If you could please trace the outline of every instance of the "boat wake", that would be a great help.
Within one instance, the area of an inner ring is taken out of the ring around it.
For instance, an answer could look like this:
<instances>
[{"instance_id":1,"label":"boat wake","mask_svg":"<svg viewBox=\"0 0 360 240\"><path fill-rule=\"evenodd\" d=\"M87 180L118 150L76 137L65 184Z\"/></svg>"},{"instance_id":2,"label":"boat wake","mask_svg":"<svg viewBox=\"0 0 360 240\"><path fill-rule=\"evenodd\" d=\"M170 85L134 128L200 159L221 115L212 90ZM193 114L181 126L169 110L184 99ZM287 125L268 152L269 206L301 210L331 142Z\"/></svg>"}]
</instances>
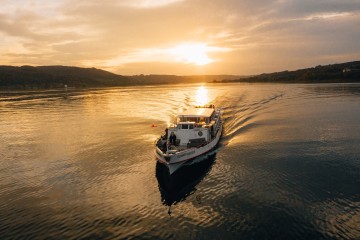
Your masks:
<instances>
[{"instance_id":1,"label":"boat wake","mask_svg":"<svg viewBox=\"0 0 360 240\"><path fill-rule=\"evenodd\" d=\"M226 145L234 138L240 134L246 132L255 128L265 123L259 120L258 116L267 111L277 99L281 98L283 95L282 93L278 93L265 98L257 99L248 99L248 95L244 94L234 97L235 96L230 96L223 98L218 102L215 103L222 106L224 125L224 130L222 139L220 143Z\"/></svg>"}]
</instances>

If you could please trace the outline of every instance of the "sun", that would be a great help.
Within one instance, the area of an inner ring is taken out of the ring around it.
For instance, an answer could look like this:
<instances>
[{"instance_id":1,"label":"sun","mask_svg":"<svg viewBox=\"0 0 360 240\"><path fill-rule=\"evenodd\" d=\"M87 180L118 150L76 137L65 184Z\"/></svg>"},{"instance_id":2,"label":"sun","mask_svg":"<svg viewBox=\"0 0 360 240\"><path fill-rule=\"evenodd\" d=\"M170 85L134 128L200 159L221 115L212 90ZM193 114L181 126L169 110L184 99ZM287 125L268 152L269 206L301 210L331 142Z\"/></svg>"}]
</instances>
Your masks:
<instances>
[{"instance_id":1,"label":"sun","mask_svg":"<svg viewBox=\"0 0 360 240\"><path fill-rule=\"evenodd\" d=\"M207 52L211 49L204 44L183 44L170 49L170 53L174 55L177 60L177 61L198 65L205 65L210 63L214 61L207 55Z\"/></svg>"}]
</instances>

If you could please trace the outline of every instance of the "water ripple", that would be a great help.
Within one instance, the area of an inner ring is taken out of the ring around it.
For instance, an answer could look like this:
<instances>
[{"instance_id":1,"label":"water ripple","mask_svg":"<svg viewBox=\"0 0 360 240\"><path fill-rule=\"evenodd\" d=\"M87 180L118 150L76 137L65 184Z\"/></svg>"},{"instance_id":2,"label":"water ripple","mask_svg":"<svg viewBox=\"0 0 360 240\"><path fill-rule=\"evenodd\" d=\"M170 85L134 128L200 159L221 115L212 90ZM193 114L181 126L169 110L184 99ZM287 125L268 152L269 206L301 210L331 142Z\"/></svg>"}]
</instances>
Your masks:
<instances>
[{"instance_id":1,"label":"water ripple","mask_svg":"<svg viewBox=\"0 0 360 240\"><path fill-rule=\"evenodd\" d=\"M65 95L61 92L0 93L0 230L2 239L139 239L143 238L176 239L359 239L360 198L358 188L360 182L359 125L360 119L358 85L219 84L215 85L179 85L101 89L70 91ZM162 165L156 164L153 151L153 142L173 120L176 114L197 102L196 93L200 87L207 88L209 102L222 107L224 122L224 134L216 150L200 160L195 160L170 177Z\"/></svg>"}]
</instances>

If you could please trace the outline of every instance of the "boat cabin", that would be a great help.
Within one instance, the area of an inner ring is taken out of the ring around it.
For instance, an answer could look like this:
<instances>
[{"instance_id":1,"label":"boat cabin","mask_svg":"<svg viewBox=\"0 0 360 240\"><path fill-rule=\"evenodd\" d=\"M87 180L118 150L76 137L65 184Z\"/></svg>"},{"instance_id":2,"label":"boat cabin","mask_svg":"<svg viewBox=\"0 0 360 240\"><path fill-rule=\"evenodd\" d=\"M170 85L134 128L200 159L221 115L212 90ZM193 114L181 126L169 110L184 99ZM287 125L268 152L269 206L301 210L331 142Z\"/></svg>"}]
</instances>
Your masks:
<instances>
[{"instance_id":1,"label":"boat cabin","mask_svg":"<svg viewBox=\"0 0 360 240\"><path fill-rule=\"evenodd\" d=\"M191 108L185 111L180 115L178 117L177 122L192 122L205 124L209 124L215 112L216 111L212 108L202 108L198 107L196 108Z\"/></svg>"},{"instance_id":2,"label":"boat cabin","mask_svg":"<svg viewBox=\"0 0 360 240\"><path fill-rule=\"evenodd\" d=\"M168 140L173 131L174 135L175 134L178 146L197 146L205 143L211 141L214 133L214 129L215 119L214 121L215 114L215 110L212 108L191 108L185 111L177 117L175 124L168 128Z\"/></svg>"}]
</instances>

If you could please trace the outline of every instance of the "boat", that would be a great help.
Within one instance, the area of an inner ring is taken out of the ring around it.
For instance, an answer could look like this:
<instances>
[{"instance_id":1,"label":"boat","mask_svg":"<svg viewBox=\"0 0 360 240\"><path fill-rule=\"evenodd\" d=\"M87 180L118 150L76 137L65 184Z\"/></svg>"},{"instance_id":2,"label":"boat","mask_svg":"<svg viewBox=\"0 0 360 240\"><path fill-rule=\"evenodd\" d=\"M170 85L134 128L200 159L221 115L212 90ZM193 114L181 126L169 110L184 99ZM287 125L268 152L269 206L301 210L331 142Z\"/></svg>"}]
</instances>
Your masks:
<instances>
[{"instance_id":1,"label":"boat","mask_svg":"<svg viewBox=\"0 0 360 240\"><path fill-rule=\"evenodd\" d=\"M158 162L164 164L169 170L169 174L172 174L183 165L198 157L206 154L216 147L222 134L223 125L221 115L221 109L217 108L213 105L207 106L198 106L192 107L179 114L176 118L174 123L169 126L165 131L165 134L158 138L155 142L155 155ZM202 157L201 159L206 159L206 157Z\"/></svg>"}]
</instances>

